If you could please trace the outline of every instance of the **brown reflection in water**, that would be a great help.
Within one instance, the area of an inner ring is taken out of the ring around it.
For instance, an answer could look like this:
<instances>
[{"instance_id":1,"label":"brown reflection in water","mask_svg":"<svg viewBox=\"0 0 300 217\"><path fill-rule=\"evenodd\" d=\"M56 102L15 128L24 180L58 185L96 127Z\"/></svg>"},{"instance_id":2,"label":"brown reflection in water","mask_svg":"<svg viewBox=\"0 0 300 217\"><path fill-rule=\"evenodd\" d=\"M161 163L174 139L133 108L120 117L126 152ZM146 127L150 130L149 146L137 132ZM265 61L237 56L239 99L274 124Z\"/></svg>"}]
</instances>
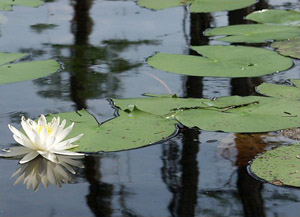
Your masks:
<instances>
[{"instance_id":1,"label":"brown reflection in water","mask_svg":"<svg viewBox=\"0 0 300 217\"><path fill-rule=\"evenodd\" d=\"M255 179L248 173L247 168L249 162L258 154L264 151L267 145L261 138L262 134L235 134L236 138L235 139L236 148L238 152L236 162L237 167L238 165L238 175L237 186L242 203L245 217L260 216L258 217L265 216L264 206L264 202L261 193L263 186L262 182Z\"/></svg>"}]
</instances>

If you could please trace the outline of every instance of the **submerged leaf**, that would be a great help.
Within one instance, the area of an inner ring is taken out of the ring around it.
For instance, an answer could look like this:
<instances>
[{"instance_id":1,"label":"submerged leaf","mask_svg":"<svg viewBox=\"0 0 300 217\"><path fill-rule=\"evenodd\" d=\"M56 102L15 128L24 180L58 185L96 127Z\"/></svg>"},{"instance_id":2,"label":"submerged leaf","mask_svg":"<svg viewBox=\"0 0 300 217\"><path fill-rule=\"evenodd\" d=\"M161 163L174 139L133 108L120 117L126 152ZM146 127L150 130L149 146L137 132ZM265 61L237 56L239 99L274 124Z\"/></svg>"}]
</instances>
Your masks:
<instances>
[{"instance_id":1,"label":"submerged leaf","mask_svg":"<svg viewBox=\"0 0 300 217\"><path fill-rule=\"evenodd\" d=\"M236 42L257 43L261 43L272 40L282 40L286 39L293 38L300 36L300 28L293 26L274 25L258 24L244 24L242 25L235 25L215 28L205 32L205 36L218 36L227 35L226 37L218 38L218 40L228 42Z\"/></svg>"},{"instance_id":2,"label":"submerged leaf","mask_svg":"<svg viewBox=\"0 0 300 217\"><path fill-rule=\"evenodd\" d=\"M271 47L276 48L277 51L281 54L285 56L291 56L289 57L300 59L300 38L298 37L299 38L290 39L285 41L275 42L271 44Z\"/></svg>"},{"instance_id":3,"label":"submerged leaf","mask_svg":"<svg viewBox=\"0 0 300 217\"><path fill-rule=\"evenodd\" d=\"M195 76L226 77L251 77L264 75L285 70L291 67L294 63L288 58L282 57L275 52L265 49L241 46L195 46L191 48L205 57L186 55L159 53L151 57L147 61L149 65L158 69L174 73Z\"/></svg>"},{"instance_id":4,"label":"submerged leaf","mask_svg":"<svg viewBox=\"0 0 300 217\"><path fill-rule=\"evenodd\" d=\"M80 146L74 151L89 152L97 152L102 151L106 152L115 151L120 151L142 147L159 141L165 139L170 136L176 131L175 122L156 115L151 114L140 110L134 107L132 111L119 111L120 116L104 123L99 126L94 117L84 110L77 112L62 113L55 115L49 115L47 119L51 119L55 116L59 116L63 119L67 119L67 125L71 122L75 122L73 130L68 137L71 137L79 133L83 133L84 135L80 140L73 143Z\"/></svg>"},{"instance_id":5,"label":"submerged leaf","mask_svg":"<svg viewBox=\"0 0 300 217\"><path fill-rule=\"evenodd\" d=\"M292 144L294 145L280 147L270 151L268 151L254 159L251 165L251 171L258 177L265 180L270 183L276 185L285 185L289 186L300 187L300 144Z\"/></svg>"},{"instance_id":6,"label":"submerged leaf","mask_svg":"<svg viewBox=\"0 0 300 217\"><path fill-rule=\"evenodd\" d=\"M43 3L43 1L39 0L1 0L0 3L0 10L4 10L9 11L7 10L12 10L12 6L19 6L36 7L41 6Z\"/></svg>"},{"instance_id":7,"label":"submerged leaf","mask_svg":"<svg viewBox=\"0 0 300 217\"><path fill-rule=\"evenodd\" d=\"M3 84L17 82L34 79L46 76L55 72L60 68L60 64L54 60L33 61L29 62L21 62L12 64L8 64L8 63L24 57L28 55L26 54L10 53L0 53L0 84Z\"/></svg>"},{"instance_id":8,"label":"submerged leaf","mask_svg":"<svg viewBox=\"0 0 300 217\"><path fill-rule=\"evenodd\" d=\"M140 6L145 7L149 9L158 10L174 7L178 6L191 4L191 5L190 9L192 13L213 12L216 11L227 11L234 10L242 8L247 7L255 3L255 0L162 0L164 1L158 0L139 0L138 3Z\"/></svg>"},{"instance_id":9,"label":"submerged leaf","mask_svg":"<svg viewBox=\"0 0 300 217\"><path fill-rule=\"evenodd\" d=\"M280 98L283 98L295 100L300 100L300 88L298 87L289 86L285 85L279 85L275 84L263 83L256 88L257 92L258 92L264 95ZM300 80L293 80L291 81L296 83L300 81Z\"/></svg>"},{"instance_id":10,"label":"submerged leaf","mask_svg":"<svg viewBox=\"0 0 300 217\"><path fill-rule=\"evenodd\" d=\"M249 20L255 21L260 23L277 24L295 25L299 25L300 23L300 12L293 10L277 10L273 9L269 10L263 9L265 10L257 11L256 11L246 16L246 19Z\"/></svg>"}]
</instances>

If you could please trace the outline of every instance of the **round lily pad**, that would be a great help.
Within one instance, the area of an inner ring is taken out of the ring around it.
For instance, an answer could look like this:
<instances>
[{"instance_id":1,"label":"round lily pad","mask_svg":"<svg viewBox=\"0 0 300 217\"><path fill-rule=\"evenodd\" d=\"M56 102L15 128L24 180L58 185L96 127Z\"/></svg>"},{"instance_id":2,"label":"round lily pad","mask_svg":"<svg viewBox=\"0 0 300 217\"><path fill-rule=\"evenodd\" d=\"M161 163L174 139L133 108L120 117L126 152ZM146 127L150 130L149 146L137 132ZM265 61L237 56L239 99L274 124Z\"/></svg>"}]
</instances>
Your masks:
<instances>
[{"instance_id":1,"label":"round lily pad","mask_svg":"<svg viewBox=\"0 0 300 217\"><path fill-rule=\"evenodd\" d=\"M289 59L277 54L276 52L260 48L240 46L195 46L191 48L203 56L203 57L198 56L160 53L158 53L148 59L147 61L149 65L158 69L169 72L180 74L195 76L226 77L252 77L275 73L276 72L286 70L292 66L293 62Z\"/></svg>"},{"instance_id":2,"label":"round lily pad","mask_svg":"<svg viewBox=\"0 0 300 217\"><path fill-rule=\"evenodd\" d=\"M175 118L184 125L190 127L197 127L204 130L211 131L236 132L244 133L277 131L278 130L296 127L300 127L300 102L295 100L284 99L268 97L254 97L257 101L257 103L253 103L245 106L237 106L225 109L217 109L213 108L209 109L196 109L182 110L175 115Z\"/></svg>"},{"instance_id":3,"label":"round lily pad","mask_svg":"<svg viewBox=\"0 0 300 217\"><path fill-rule=\"evenodd\" d=\"M75 151L82 152L98 152L102 151L104 152L119 151L137 148L152 144L167 138L173 134L176 130L175 121L166 119L162 117L142 111L134 107L130 112L129 110L123 111L119 111L119 116L99 125L95 118L86 111L82 110L77 112L60 113L47 116L48 122L54 117L60 116L61 119L66 119L67 125L74 121L75 124L73 129L66 139L74 137L82 133L84 134L82 138L73 143L80 146L74 149Z\"/></svg>"},{"instance_id":4,"label":"round lily pad","mask_svg":"<svg viewBox=\"0 0 300 217\"><path fill-rule=\"evenodd\" d=\"M248 20L251 20L259 23L278 24L297 25L299 25L300 23L300 12L293 10L285 10L269 9L271 10L263 9L265 10L256 11L246 16L247 21Z\"/></svg>"},{"instance_id":5,"label":"round lily pad","mask_svg":"<svg viewBox=\"0 0 300 217\"><path fill-rule=\"evenodd\" d=\"M12 10L12 6L19 6L36 7L41 6L43 3L43 1L39 0L1 0L0 3L0 10Z\"/></svg>"},{"instance_id":6,"label":"round lily pad","mask_svg":"<svg viewBox=\"0 0 300 217\"><path fill-rule=\"evenodd\" d=\"M280 147L272 150L268 151L254 159L251 165L251 171L258 177L272 184L277 185L285 185L289 186L300 187L300 144L292 144L294 145Z\"/></svg>"},{"instance_id":7,"label":"round lily pad","mask_svg":"<svg viewBox=\"0 0 300 217\"><path fill-rule=\"evenodd\" d=\"M228 35L225 37L218 38L218 40L228 42L232 42L261 43L266 42L272 40L283 40L300 36L300 28L296 26L273 25L261 24L245 24L241 25L235 25L215 28L207 31L205 33L206 36L219 36Z\"/></svg>"},{"instance_id":8,"label":"round lily pad","mask_svg":"<svg viewBox=\"0 0 300 217\"><path fill-rule=\"evenodd\" d=\"M30 80L46 76L55 72L60 69L60 64L54 60L33 61L27 62L20 62L11 64L10 62L14 61L27 56L29 54L11 53L0 53L0 84L4 84L23 81Z\"/></svg>"},{"instance_id":9,"label":"round lily pad","mask_svg":"<svg viewBox=\"0 0 300 217\"><path fill-rule=\"evenodd\" d=\"M234 10L250 6L250 5L255 4L255 0L201 0L162 0L164 1L158 0L139 0L138 3L141 6L149 9L158 10L174 7L179 6L191 4L190 9L192 13L210 12L219 11L227 11Z\"/></svg>"}]
</instances>

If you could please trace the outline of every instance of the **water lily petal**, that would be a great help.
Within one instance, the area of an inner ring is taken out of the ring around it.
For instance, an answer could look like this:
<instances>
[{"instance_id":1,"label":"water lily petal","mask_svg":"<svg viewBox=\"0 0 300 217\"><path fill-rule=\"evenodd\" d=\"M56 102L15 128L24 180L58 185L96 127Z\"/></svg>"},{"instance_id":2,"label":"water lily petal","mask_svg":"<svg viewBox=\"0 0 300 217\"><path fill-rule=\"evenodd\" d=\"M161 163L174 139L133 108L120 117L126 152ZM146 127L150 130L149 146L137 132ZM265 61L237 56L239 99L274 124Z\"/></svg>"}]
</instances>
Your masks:
<instances>
[{"instance_id":1,"label":"water lily petal","mask_svg":"<svg viewBox=\"0 0 300 217\"><path fill-rule=\"evenodd\" d=\"M78 147L76 146L72 146L74 145L70 144L80 139L84 134L81 134L77 136L64 141L59 143L55 145L55 150L62 150L69 149L74 147Z\"/></svg>"},{"instance_id":2,"label":"water lily petal","mask_svg":"<svg viewBox=\"0 0 300 217\"><path fill-rule=\"evenodd\" d=\"M53 153L61 155L74 156L83 156L86 154L71 151L63 150L61 151L53 151Z\"/></svg>"},{"instance_id":3,"label":"water lily petal","mask_svg":"<svg viewBox=\"0 0 300 217\"><path fill-rule=\"evenodd\" d=\"M49 137L48 138L46 141L46 149L47 147L48 151L51 146L57 144L55 143L56 137L52 135Z\"/></svg>"},{"instance_id":4,"label":"water lily petal","mask_svg":"<svg viewBox=\"0 0 300 217\"><path fill-rule=\"evenodd\" d=\"M48 151L37 151L38 153L48 160L54 163L59 163L59 161L56 155Z\"/></svg>"},{"instance_id":5,"label":"water lily petal","mask_svg":"<svg viewBox=\"0 0 300 217\"><path fill-rule=\"evenodd\" d=\"M74 121L72 124L60 132L57 136L57 142L59 142L66 138L66 137L72 130L74 125Z\"/></svg>"},{"instance_id":6,"label":"water lily petal","mask_svg":"<svg viewBox=\"0 0 300 217\"><path fill-rule=\"evenodd\" d=\"M30 125L28 120L26 121L25 117L22 117L21 125L26 134L32 143L33 141L34 143L34 135L32 126Z\"/></svg>"},{"instance_id":7,"label":"water lily petal","mask_svg":"<svg viewBox=\"0 0 300 217\"><path fill-rule=\"evenodd\" d=\"M46 147L44 146L46 146L46 141L48 137L48 132L46 128L47 127L42 127L42 129L39 135L42 146Z\"/></svg>"},{"instance_id":8,"label":"water lily petal","mask_svg":"<svg viewBox=\"0 0 300 217\"><path fill-rule=\"evenodd\" d=\"M32 151L30 152L23 157L19 162L21 164L23 164L28 162L32 160L38 156L40 154L36 151Z\"/></svg>"},{"instance_id":9,"label":"water lily petal","mask_svg":"<svg viewBox=\"0 0 300 217\"><path fill-rule=\"evenodd\" d=\"M18 141L15 139L17 142L18 143L24 146L29 148L33 148L34 147L29 139L21 132L14 127L10 125L8 125L9 128L14 135L15 136L19 137L21 139ZM19 141L22 140L22 142Z\"/></svg>"}]
</instances>

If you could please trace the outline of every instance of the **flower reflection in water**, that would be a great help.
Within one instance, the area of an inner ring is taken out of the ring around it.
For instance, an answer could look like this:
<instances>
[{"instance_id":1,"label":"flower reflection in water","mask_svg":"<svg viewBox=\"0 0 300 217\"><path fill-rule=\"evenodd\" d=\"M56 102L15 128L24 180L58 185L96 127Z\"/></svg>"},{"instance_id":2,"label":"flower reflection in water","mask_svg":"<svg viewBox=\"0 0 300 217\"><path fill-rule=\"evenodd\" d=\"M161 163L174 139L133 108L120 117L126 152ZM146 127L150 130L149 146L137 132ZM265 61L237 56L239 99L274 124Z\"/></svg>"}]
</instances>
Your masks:
<instances>
[{"instance_id":1,"label":"flower reflection in water","mask_svg":"<svg viewBox=\"0 0 300 217\"><path fill-rule=\"evenodd\" d=\"M80 168L84 167L80 159L81 159L85 156L74 156L56 155L59 162L55 163L46 159L41 156L39 156L25 164L21 164L20 168L13 173L12 177L17 177L16 182L15 180L14 186L22 182L27 185L27 189L32 187L34 191L38 190L41 182L46 189L51 183L56 186L61 187L63 183L67 184L68 183L73 183L73 177L76 173L74 167Z\"/></svg>"}]
</instances>

